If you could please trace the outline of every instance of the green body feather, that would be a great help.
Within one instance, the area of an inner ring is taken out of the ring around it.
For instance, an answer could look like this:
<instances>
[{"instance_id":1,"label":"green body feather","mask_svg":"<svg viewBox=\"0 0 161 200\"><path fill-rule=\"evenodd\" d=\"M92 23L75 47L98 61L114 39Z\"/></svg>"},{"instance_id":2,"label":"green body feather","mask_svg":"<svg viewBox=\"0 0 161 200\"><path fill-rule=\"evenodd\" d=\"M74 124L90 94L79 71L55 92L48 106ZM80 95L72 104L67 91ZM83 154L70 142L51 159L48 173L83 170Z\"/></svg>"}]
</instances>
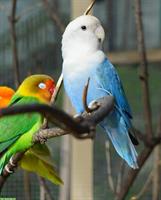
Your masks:
<instances>
[{"instance_id":1,"label":"green body feather","mask_svg":"<svg viewBox=\"0 0 161 200\"><path fill-rule=\"evenodd\" d=\"M0 159L0 174L1 174L4 167L8 162L11 157L11 156L20 151L23 151L27 149L32 146L32 139L33 135L41 126L43 122L43 117L38 113L23 113L25 114L20 114L12 116L7 116L0 119L0 154L1 152L2 156ZM36 103L41 103L37 98L31 97L22 97L16 94L12 99L10 105L10 106L15 105L29 104Z\"/></svg>"}]
</instances>

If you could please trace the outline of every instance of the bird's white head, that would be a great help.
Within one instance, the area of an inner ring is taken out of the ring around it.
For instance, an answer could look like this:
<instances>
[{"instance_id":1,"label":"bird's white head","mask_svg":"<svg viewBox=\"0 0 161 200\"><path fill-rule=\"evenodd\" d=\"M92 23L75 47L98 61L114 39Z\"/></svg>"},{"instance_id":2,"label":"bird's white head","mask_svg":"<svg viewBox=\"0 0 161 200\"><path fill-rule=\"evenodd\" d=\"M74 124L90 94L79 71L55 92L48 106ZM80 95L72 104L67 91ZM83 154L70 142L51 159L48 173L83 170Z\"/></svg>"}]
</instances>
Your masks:
<instances>
[{"instance_id":1,"label":"bird's white head","mask_svg":"<svg viewBox=\"0 0 161 200\"><path fill-rule=\"evenodd\" d=\"M66 28L62 39L62 51L63 59L72 56L78 57L79 55L84 56L88 56L98 50L102 49L102 44L104 40L105 35L104 30L100 22L96 17L89 15L83 15L70 22Z\"/></svg>"}]
</instances>

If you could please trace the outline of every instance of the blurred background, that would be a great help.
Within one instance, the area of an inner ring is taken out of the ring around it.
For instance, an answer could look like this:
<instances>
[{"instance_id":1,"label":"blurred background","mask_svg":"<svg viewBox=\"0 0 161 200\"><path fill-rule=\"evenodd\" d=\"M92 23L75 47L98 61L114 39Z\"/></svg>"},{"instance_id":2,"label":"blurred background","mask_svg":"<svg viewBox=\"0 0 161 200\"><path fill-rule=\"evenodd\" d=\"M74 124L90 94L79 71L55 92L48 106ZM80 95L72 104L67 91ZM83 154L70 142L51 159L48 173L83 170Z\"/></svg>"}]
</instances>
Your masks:
<instances>
[{"instance_id":1,"label":"blurred background","mask_svg":"<svg viewBox=\"0 0 161 200\"><path fill-rule=\"evenodd\" d=\"M42 73L49 74L57 80L61 72L62 59L61 54L61 38L63 28L68 24L72 17L80 16L79 10L83 9L85 11L86 7L82 8L83 6L88 5L90 1L68 0L17 0L16 5L16 17L17 21L15 25L17 39L18 61L20 82L28 75L38 73ZM104 43L104 49L112 63L116 66L121 78L134 115L133 123L140 131L144 131L143 110L142 95L139 77L139 57L137 51L137 45L134 4L133 0L101 0L96 3L93 10L93 14L100 19L105 29L106 35L106 39ZM161 94L161 12L161 0L142 0L142 11L145 39L145 44L147 51L149 77L150 97L152 109L153 123L153 128L156 132L157 119L159 114L159 109ZM13 65L13 49L12 26L10 20L13 2L12 0L0 0L0 85L7 85L16 89L15 71ZM106 135L99 130L93 145L92 158L93 160L92 169L92 185L90 190L91 196L73 199L74 200L97 200L114 199L114 195L109 186L109 182L107 176L108 171L107 168L108 154L105 145ZM14 197L18 200L24 199L28 200L49 199L49 197L42 195L42 187L38 177L34 174L25 172L19 169L15 173L8 178L0 196L7 197ZM68 162L65 168L67 168L68 178L63 187L67 189L66 185L68 185L67 194L63 198L61 193L66 191L46 181L46 184L53 199L66 200L72 199L70 195L74 191L70 189L71 183L72 168L69 163L75 162L70 160L72 156L67 155ZM145 164L130 190L126 199L129 199L140 192L150 173L153 167L153 156L151 156ZM54 138L48 142L54 158L58 171L61 171L61 164L64 158L62 155L64 142L62 138ZM111 145L110 149L111 153L112 174L114 183L118 181L118 176L122 162ZM140 199L147 200L152 200L152 181L151 181ZM63 95L63 88L56 104L60 106L64 104ZM124 164L123 179L126 174L128 167ZM55 16L61 19L60 24L54 22ZM142 150L142 145L136 148L138 152ZM67 152L71 152L70 145L67 145Z\"/></svg>"}]
</instances>

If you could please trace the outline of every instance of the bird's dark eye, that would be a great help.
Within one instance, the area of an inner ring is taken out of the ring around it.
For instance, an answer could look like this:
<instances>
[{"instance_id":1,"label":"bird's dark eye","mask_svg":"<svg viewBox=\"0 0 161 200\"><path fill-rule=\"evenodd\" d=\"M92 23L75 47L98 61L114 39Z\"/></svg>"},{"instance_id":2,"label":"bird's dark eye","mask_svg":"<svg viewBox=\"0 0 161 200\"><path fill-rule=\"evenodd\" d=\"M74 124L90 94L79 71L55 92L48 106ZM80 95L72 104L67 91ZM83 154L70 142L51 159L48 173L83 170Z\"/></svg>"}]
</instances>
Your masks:
<instances>
[{"instance_id":1,"label":"bird's dark eye","mask_svg":"<svg viewBox=\"0 0 161 200\"><path fill-rule=\"evenodd\" d=\"M86 30L88 28L85 26L81 26L82 31L83 30Z\"/></svg>"}]
</instances>

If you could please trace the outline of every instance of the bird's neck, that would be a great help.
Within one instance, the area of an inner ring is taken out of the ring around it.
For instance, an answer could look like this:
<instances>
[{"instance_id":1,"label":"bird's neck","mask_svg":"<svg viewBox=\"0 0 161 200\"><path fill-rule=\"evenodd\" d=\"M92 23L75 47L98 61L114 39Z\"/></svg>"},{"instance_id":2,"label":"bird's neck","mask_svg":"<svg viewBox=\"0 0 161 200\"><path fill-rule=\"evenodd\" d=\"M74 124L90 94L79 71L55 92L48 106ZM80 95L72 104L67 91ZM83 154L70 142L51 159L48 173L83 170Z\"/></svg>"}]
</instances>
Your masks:
<instances>
[{"instance_id":1,"label":"bird's neck","mask_svg":"<svg viewBox=\"0 0 161 200\"><path fill-rule=\"evenodd\" d=\"M82 41L81 40L76 38L73 42L71 40L67 41L62 45L62 49L63 59L66 60L66 59L76 61L85 60L89 58L98 51L102 49L102 44L101 46L98 42L94 42L90 40L88 42Z\"/></svg>"},{"instance_id":2,"label":"bird's neck","mask_svg":"<svg viewBox=\"0 0 161 200\"><path fill-rule=\"evenodd\" d=\"M103 62L106 57L103 51L99 50L95 52L94 53L87 57L85 56L78 59L77 59L74 57L70 57L70 56L64 59L63 64L63 74L64 78L68 76L68 78L72 76L72 78L74 73L74 77L77 74L84 76L85 74L89 73L96 68Z\"/></svg>"}]
</instances>

